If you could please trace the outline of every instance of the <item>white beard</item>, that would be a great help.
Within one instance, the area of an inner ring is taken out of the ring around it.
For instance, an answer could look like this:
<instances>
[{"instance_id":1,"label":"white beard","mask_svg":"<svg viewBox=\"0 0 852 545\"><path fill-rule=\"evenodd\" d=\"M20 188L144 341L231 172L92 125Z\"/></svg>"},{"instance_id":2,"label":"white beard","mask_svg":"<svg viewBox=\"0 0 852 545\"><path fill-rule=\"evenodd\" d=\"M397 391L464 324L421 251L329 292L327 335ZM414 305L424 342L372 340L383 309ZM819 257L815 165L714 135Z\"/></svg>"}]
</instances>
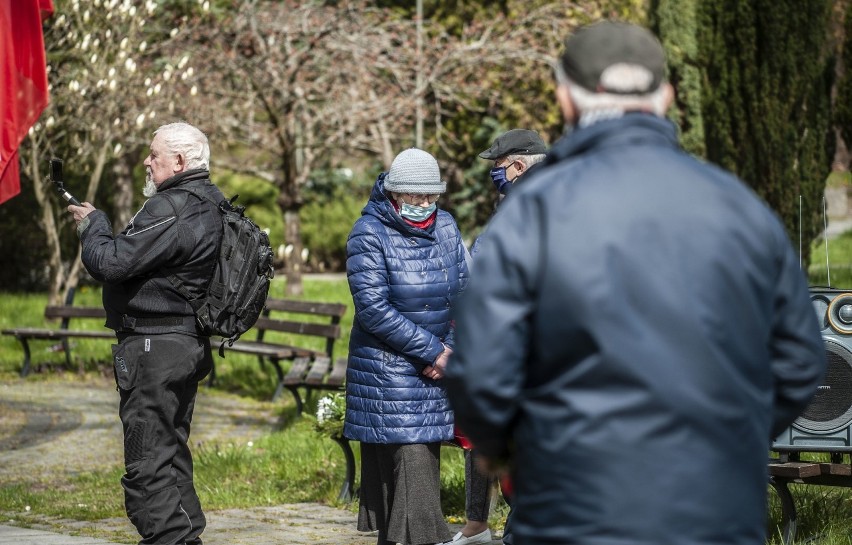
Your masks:
<instances>
[{"instance_id":1,"label":"white beard","mask_svg":"<svg viewBox=\"0 0 852 545\"><path fill-rule=\"evenodd\" d=\"M157 193L157 186L153 183L152 175L149 170L146 174L146 182L142 192L144 197L149 198L153 196Z\"/></svg>"}]
</instances>

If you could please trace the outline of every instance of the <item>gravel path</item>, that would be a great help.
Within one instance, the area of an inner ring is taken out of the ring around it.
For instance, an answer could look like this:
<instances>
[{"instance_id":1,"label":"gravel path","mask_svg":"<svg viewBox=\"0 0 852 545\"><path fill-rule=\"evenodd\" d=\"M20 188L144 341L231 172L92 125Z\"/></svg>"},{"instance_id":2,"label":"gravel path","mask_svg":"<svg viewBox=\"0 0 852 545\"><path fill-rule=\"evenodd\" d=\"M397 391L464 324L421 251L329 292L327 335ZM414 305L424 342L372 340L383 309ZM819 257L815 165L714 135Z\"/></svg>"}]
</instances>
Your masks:
<instances>
[{"instance_id":1,"label":"gravel path","mask_svg":"<svg viewBox=\"0 0 852 545\"><path fill-rule=\"evenodd\" d=\"M0 383L0 483L31 482L34 474L42 479L55 475L67 478L69 474L92 471L105 466L114 466L122 457L121 425L117 415L118 395L112 378L34 380L18 379ZM356 516L350 511L313 503L300 503L261 508L206 511L208 525L203 537L205 545L375 545L376 536L355 530ZM0 513L0 545L109 545L138 543L138 535L125 517L92 522L40 517L31 513ZM277 419L268 405L240 398L208 393L201 388L193 422L192 439L194 445L207 442L236 443L256 440L276 427ZM456 532L460 525L450 525Z\"/></svg>"},{"instance_id":2,"label":"gravel path","mask_svg":"<svg viewBox=\"0 0 852 545\"><path fill-rule=\"evenodd\" d=\"M39 475L41 480L55 474L67 478L69 474L93 471L122 459L121 425L117 415L118 397L112 379L65 380L16 380L0 384L0 483L31 482L31 475ZM273 545L296 544L345 545L373 545L376 537L355 531L355 515L348 511L322 505L305 503L246 510L207 511L208 527L203 537L206 545ZM138 535L125 517L94 522L52 519L25 513L4 513L0 523L0 544L30 545L41 544L108 544L113 542L80 536L95 534L125 544L137 543ZM267 405L244 399L206 393L201 389L191 432L193 444L213 441L235 443L255 440L274 429L277 419Z\"/></svg>"},{"instance_id":3,"label":"gravel path","mask_svg":"<svg viewBox=\"0 0 852 545\"><path fill-rule=\"evenodd\" d=\"M113 465L122 458L122 433L118 414L118 395L111 378L72 382L68 380L31 381L23 380L0 384L0 408L13 424L0 428L0 482L9 483L19 482L36 472L46 477L56 473L67 475ZM234 442L254 440L273 429L276 421L274 416L260 404L224 396L206 394L201 390L193 424L192 439L194 444L216 440Z\"/></svg>"}]
</instances>

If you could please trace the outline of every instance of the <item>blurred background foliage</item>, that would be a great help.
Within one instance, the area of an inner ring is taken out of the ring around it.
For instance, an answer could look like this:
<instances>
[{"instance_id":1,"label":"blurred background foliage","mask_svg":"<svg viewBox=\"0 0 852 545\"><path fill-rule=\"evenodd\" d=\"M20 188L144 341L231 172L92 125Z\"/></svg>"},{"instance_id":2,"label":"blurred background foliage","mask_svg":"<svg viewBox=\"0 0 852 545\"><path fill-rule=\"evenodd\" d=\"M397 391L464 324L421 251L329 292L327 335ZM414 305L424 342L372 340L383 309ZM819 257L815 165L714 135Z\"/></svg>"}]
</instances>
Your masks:
<instances>
[{"instance_id":1,"label":"blurred background foliage","mask_svg":"<svg viewBox=\"0 0 852 545\"><path fill-rule=\"evenodd\" d=\"M212 180L229 200L237 197L235 204L245 207L245 214L251 218L260 228L268 232L272 247L276 248L283 243L283 222L280 212L275 204L279 191L273 184L265 180L247 175L225 171L217 171L211 174Z\"/></svg>"},{"instance_id":2,"label":"blurred background foliage","mask_svg":"<svg viewBox=\"0 0 852 545\"><path fill-rule=\"evenodd\" d=\"M848 176L852 115L852 77L846 68L852 61L852 0L827 0L661 0L497 1L423 0L421 25L416 2L391 0L296 1L292 0L55 0L55 14L44 22L52 102L22 147L22 193L0 207L0 253L13 257L0 272L0 281L8 290L48 290L52 300L87 277L77 262L78 241L71 220L45 180L49 156L66 158L66 187L108 212L119 231L142 203L140 192L151 133L161 124L183 118L209 133L212 149L212 178L229 197L238 194L250 217L270 233L279 267L288 271L288 290L297 288L299 271L341 271L345 263L345 238L364 205L376 176L402 148L418 145L436 155L449 188L440 203L455 216L468 244L479 234L494 211L494 193L488 174L491 163L477 157L504 130L522 127L538 130L549 145L563 135L563 123L553 97L553 70L565 37L577 26L610 17L648 25L664 43L677 99L669 114L687 151L734 171L780 214L795 244L801 235L805 266L824 226L821 196L828 177Z\"/></svg>"}]
</instances>

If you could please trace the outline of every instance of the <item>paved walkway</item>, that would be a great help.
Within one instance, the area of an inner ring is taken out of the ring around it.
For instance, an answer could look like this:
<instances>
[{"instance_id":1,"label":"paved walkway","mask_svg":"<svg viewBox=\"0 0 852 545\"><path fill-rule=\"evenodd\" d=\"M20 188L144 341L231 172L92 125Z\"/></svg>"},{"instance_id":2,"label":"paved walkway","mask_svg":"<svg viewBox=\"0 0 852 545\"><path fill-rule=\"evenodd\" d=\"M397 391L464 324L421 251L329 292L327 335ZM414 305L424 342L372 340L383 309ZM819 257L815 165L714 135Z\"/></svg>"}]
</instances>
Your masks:
<instances>
[{"instance_id":1,"label":"paved walkway","mask_svg":"<svg viewBox=\"0 0 852 545\"><path fill-rule=\"evenodd\" d=\"M355 515L347 511L317 504L303 503L245 510L230 510L207 512L208 525L202 537L206 545L374 545L376 541L375 535L358 532L355 528ZM123 518L96 522L62 521L55 520L36 523L27 528L0 524L0 545L119 545L132 544L138 541L135 531L128 521ZM116 542L84 536L86 532L90 533L93 524L127 535Z\"/></svg>"},{"instance_id":2,"label":"paved walkway","mask_svg":"<svg viewBox=\"0 0 852 545\"><path fill-rule=\"evenodd\" d=\"M0 483L31 482L31 475L37 475L44 482L54 475L66 477L76 472L88 472L121 459L121 427L117 415L118 395L111 378L81 382L18 380L0 384ZM356 531L356 516L352 511L311 503L301 503L259 508L207 511L208 525L203 537L205 545L374 545L376 535ZM94 521L59 520L23 513L2 513L0 520L0 545L122 545L138 543L138 536L126 517ZM192 430L194 443L212 441L238 442L255 440L271 431L278 419L267 406L238 398L206 394L201 390ZM87 535L109 536L115 542L92 538Z\"/></svg>"}]
</instances>

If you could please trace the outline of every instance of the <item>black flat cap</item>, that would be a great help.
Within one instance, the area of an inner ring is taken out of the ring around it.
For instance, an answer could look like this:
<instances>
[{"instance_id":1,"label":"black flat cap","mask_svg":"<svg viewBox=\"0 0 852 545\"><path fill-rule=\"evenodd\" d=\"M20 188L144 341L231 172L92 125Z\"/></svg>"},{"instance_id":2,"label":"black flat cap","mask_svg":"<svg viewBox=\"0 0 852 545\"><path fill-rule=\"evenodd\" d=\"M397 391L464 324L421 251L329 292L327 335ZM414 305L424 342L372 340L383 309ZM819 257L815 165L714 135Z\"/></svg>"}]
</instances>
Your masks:
<instances>
[{"instance_id":1,"label":"black flat cap","mask_svg":"<svg viewBox=\"0 0 852 545\"><path fill-rule=\"evenodd\" d=\"M565 74L571 81L592 92L603 92L617 94L645 94L656 90L665 78L665 52L658 39L648 30L640 26L621 22L603 21L580 28L565 40L565 50L561 58L561 64ZM647 76L626 81L617 74L618 67L626 65L640 66L646 69Z\"/></svg>"},{"instance_id":2,"label":"black flat cap","mask_svg":"<svg viewBox=\"0 0 852 545\"><path fill-rule=\"evenodd\" d=\"M493 160L510 155L534 155L546 153L547 149L543 141L537 132L531 130L521 129L513 129L504 133L495 139L490 148L480 153L478 156L484 159Z\"/></svg>"}]
</instances>

